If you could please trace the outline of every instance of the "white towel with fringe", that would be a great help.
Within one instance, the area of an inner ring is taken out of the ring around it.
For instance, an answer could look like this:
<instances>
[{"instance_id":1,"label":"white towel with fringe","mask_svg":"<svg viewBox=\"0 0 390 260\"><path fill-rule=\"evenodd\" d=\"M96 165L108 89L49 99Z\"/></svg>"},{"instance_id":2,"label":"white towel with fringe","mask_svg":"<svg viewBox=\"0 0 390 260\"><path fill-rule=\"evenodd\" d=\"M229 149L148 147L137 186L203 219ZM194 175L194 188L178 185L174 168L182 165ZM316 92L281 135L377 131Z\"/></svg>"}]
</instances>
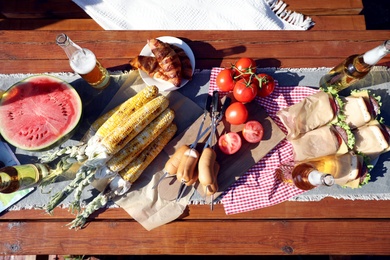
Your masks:
<instances>
[{"instance_id":1,"label":"white towel with fringe","mask_svg":"<svg viewBox=\"0 0 390 260\"><path fill-rule=\"evenodd\" d=\"M280 0L163 0L72 0L78 5L88 14L101 26L106 30L307 30L315 24L310 17L306 17L302 14L289 10L286 3Z\"/></svg>"}]
</instances>

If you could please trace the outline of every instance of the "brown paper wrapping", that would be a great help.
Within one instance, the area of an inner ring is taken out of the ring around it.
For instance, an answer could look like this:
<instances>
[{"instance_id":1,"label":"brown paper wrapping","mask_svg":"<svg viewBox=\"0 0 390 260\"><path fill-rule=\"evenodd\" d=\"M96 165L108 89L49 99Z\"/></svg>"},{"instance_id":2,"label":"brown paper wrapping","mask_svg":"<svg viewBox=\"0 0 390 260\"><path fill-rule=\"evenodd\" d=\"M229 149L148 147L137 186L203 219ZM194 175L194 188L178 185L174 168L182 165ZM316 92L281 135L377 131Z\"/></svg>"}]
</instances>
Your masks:
<instances>
[{"instance_id":1,"label":"brown paper wrapping","mask_svg":"<svg viewBox=\"0 0 390 260\"><path fill-rule=\"evenodd\" d=\"M177 147L184 144L189 145L194 141L199 127L200 121L203 116L203 109L186 97L176 91L166 93L161 93L168 96L170 103L170 108L175 111L175 118L174 120L178 127L177 136L173 138L170 142L133 185L130 191L124 195L114 199L116 204L126 210L126 212L142 225L145 229L150 230L175 220L183 214L197 186L188 188L180 201L176 202L175 198L180 184L175 177L167 178L155 189L151 189L158 181L162 175L164 166ZM247 107L254 119L259 121L263 124L264 130L264 136L262 141L257 144L244 143L242 149L236 154L229 156L222 156L220 151L217 150L217 160L221 166L218 178L218 182L220 190L215 195L216 198L251 167L263 157L282 140L286 137L284 134L266 113L265 110L255 103L250 103ZM128 79L118 92L110 103L108 107L114 107L133 95L135 91L142 89L145 85L140 78L138 72L131 72ZM226 131L240 131L244 125L230 127L229 128L223 120L218 127L218 136ZM208 116L205 126L208 126L210 122ZM204 141L207 136L205 136L200 142Z\"/></svg>"},{"instance_id":2,"label":"brown paper wrapping","mask_svg":"<svg viewBox=\"0 0 390 260\"><path fill-rule=\"evenodd\" d=\"M305 133L331 122L334 117L334 112L329 100L329 95L322 91L320 91L303 99L302 101L278 111L277 115L280 119L287 129L287 139L289 140L294 139Z\"/></svg>"},{"instance_id":3,"label":"brown paper wrapping","mask_svg":"<svg viewBox=\"0 0 390 260\"><path fill-rule=\"evenodd\" d=\"M290 141L293 147L294 157L294 161L302 161L334 154L336 154L339 148L339 144L337 138L334 133L334 127L330 125L326 125L321 127L303 134L299 138L291 140Z\"/></svg>"},{"instance_id":4,"label":"brown paper wrapping","mask_svg":"<svg viewBox=\"0 0 390 260\"><path fill-rule=\"evenodd\" d=\"M370 113L368 110L363 97L357 97L350 96L346 97L340 97L344 104L344 110L343 112L345 116L345 121L351 129L354 129L364 125L369 122L372 118Z\"/></svg>"},{"instance_id":5,"label":"brown paper wrapping","mask_svg":"<svg viewBox=\"0 0 390 260\"><path fill-rule=\"evenodd\" d=\"M373 161L380 156L379 155L385 152L390 150L390 147L383 134L379 124L375 119L368 124L360 127L352 131L355 137L355 144L354 151L362 153L369 157Z\"/></svg>"},{"instance_id":6,"label":"brown paper wrapping","mask_svg":"<svg viewBox=\"0 0 390 260\"><path fill-rule=\"evenodd\" d=\"M160 197L157 189L151 189L163 173L164 164L168 159L168 154L163 151L158 156L141 175L137 181L132 186L130 191L124 195L114 198L114 202L128 213L132 217L142 225L145 229L150 230L167 223L179 217L184 211L195 189L189 189L183 198L178 202L171 200L167 200ZM203 110L197 105L189 99L178 92L162 92L161 94L166 95L170 101L170 108L175 111L175 118L174 120L178 127L178 133L182 132L202 114ZM131 71L126 80L112 100L106 107L105 112L121 103L138 92L146 86L140 77L138 71ZM94 186L98 187L100 183L95 183ZM106 181L101 181L102 187Z\"/></svg>"}]
</instances>

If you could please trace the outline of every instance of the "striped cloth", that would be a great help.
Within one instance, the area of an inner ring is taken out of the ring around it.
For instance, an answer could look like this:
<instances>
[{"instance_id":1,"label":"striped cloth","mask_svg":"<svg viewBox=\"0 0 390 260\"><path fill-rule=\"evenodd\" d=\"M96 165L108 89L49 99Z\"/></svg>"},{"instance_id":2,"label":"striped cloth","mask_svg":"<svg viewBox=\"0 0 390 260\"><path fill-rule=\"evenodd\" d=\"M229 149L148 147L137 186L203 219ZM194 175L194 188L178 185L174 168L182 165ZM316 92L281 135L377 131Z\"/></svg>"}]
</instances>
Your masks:
<instances>
[{"instance_id":1,"label":"striped cloth","mask_svg":"<svg viewBox=\"0 0 390 260\"><path fill-rule=\"evenodd\" d=\"M275 171L282 162L289 162L293 160L292 146L285 138L262 159L258 162L226 190L222 196L222 200L226 214L234 214L258 209L278 204L304 192L296 187L281 182L276 176ZM286 133L286 129L276 115L277 111L300 101L307 96L319 91L315 89L301 86L279 86L276 81L276 86L274 92L269 96L265 98L256 98L256 102L264 108L268 114L280 128L280 129ZM211 72L209 90L209 94L218 89L216 85L216 77L223 68L213 68Z\"/></svg>"}]
</instances>

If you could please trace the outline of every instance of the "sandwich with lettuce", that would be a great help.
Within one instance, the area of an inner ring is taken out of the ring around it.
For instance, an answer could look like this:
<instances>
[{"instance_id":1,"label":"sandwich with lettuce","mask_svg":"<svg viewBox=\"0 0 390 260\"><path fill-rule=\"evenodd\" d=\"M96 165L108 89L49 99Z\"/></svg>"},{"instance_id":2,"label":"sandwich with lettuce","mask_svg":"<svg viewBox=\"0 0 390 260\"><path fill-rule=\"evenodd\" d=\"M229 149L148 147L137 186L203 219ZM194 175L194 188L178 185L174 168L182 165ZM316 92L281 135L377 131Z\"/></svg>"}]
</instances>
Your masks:
<instances>
[{"instance_id":1,"label":"sandwich with lettuce","mask_svg":"<svg viewBox=\"0 0 390 260\"><path fill-rule=\"evenodd\" d=\"M278 111L277 115L287 129L287 139L293 145L294 161L301 162L332 155L340 155L351 152L359 155L363 160L362 164L366 170L349 174L348 178L348 187L356 188L368 182L370 178L369 171L372 167L372 163L380 154L390 150L390 129L383 123L383 119L379 118L381 104L380 97L370 94L368 90L352 91L350 96L344 97L330 91L326 92L320 91L291 106Z\"/></svg>"}]
</instances>

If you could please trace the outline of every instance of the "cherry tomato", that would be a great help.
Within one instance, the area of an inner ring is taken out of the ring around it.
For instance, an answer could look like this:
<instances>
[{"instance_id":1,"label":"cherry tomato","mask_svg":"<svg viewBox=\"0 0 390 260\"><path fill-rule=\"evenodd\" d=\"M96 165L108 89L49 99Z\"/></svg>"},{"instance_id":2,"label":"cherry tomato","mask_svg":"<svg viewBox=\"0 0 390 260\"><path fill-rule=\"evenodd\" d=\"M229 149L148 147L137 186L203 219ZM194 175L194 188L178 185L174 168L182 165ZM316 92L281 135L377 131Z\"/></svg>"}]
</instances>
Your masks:
<instances>
[{"instance_id":1,"label":"cherry tomato","mask_svg":"<svg viewBox=\"0 0 390 260\"><path fill-rule=\"evenodd\" d=\"M261 73L257 75L259 82L259 88L257 92L257 95L260 97L265 97L270 95L274 90L275 86L275 82L273 77L269 75L264 73Z\"/></svg>"},{"instance_id":2,"label":"cherry tomato","mask_svg":"<svg viewBox=\"0 0 390 260\"><path fill-rule=\"evenodd\" d=\"M256 97L257 93L258 86L257 81L254 80L249 82L245 79L239 79L235 84L233 91L233 95L234 97L237 101L245 103L250 102Z\"/></svg>"},{"instance_id":3,"label":"cherry tomato","mask_svg":"<svg viewBox=\"0 0 390 260\"><path fill-rule=\"evenodd\" d=\"M216 84L220 91L232 91L234 87L235 82L234 79L234 74L233 69L229 68L226 68L219 72L216 79Z\"/></svg>"},{"instance_id":4,"label":"cherry tomato","mask_svg":"<svg viewBox=\"0 0 390 260\"><path fill-rule=\"evenodd\" d=\"M240 102L235 102L231 104L230 104L225 113L226 120L231 124L234 125L239 125L245 123L248 117L248 111L245 105Z\"/></svg>"},{"instance_id":5,"label":"cherry tomato","mask_svg":"<svg viewBox=\"0 0 390 260\"><path fill-rule=\"evenodd\" d=\"M260 142L263 137L264 130L262 125L260 122L253 120L246 122L242 132L244 139L250 143L256 143Z\"/></svg>"},{"instance_id":6,"label":"cherry tomato","mask_svg":"<svg viewBox=\"0 0 390 260\"><path fill-rule=\"evenodd\" d=\"M256 73L256 63L253 59L245 57L242 57L244 58L240 58L234 65L235 69L235 76L240 76L244 78L249 78L251 74Z\"/></svg>"},{"instance_id":7,"label":"cherry tomato","mask_svg":"<svg viewBox=\"0 0 390 260\"><path fill-rule=\"evenodd\" d=\"M220 136L218 140L218 145L221 151L226 154L230 155L235 153L241 148L242 142L241 138L238 133L233 132L229 132Z\"/></svg>"}]
</instances>

